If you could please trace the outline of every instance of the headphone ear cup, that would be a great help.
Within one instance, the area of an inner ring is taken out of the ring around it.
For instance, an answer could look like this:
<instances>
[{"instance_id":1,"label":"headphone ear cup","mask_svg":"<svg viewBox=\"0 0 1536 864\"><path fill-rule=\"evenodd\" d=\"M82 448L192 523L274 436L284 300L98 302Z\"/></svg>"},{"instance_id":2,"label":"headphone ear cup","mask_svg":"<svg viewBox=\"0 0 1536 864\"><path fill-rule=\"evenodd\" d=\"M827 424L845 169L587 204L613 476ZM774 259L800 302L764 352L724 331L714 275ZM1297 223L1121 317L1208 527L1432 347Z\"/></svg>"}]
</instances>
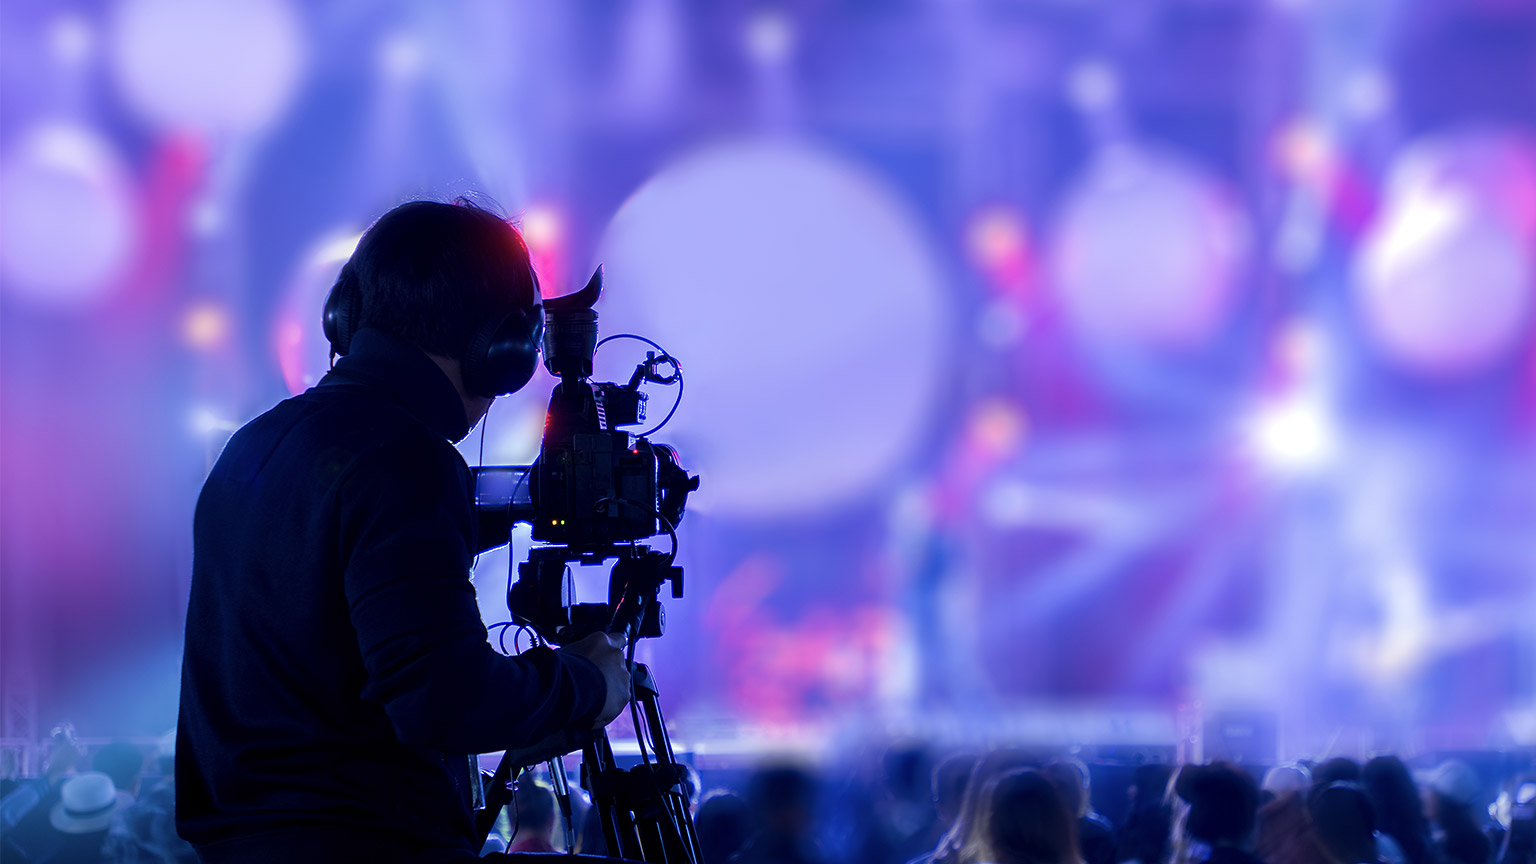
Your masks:
<instances>
[{"instance_id":1,"label":"headphone ear cup","mask_svg":"<svg viewBox=\"0 0 1536 864\"><path fill-rule=\"evenodd\" d=\"M536 306L530 311L516 310L495 323L481 328L472 341L463 363L464 385L470 392L488 398L509 394L520 389L530 380L537 368L540 348L542 309Z\"/></svg>"},{"instance_id":2,"label":"headphone ear cup","mask_svg":"<svg viewBox=\"0 0 1536 864\"><path fill-rule=\"evenodd\" d=\"M322 323L324 333L330 344L333 355L344 356L348 353L351 338L357 328L357 323L361 315L361 296L349 261L342 269L325 302Z\"/></svg>"}]
</instances>

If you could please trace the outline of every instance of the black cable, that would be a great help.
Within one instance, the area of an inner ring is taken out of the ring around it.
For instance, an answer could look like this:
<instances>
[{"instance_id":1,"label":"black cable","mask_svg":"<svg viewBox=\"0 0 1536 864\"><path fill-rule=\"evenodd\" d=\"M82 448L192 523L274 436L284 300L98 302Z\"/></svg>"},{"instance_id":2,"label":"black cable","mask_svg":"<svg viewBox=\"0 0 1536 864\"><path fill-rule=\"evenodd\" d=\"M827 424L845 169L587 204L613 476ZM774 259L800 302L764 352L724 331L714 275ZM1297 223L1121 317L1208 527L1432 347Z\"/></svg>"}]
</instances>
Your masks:
<instances>
[{"instance_id":1,"label":"black cable","mask_svg":"<svg viewBox=\"0 0 1536 864\"><path fill-rule=\"evenodd\" d=\"M519 779L527 770L526 766L519 769L512 779L513 793L510 803L511 811L511 824L507 842L509 849L515 839L520 826L520 815L518 811L516 795L516 785Z\"/></svg>"},{"instance_id":2,"label":"black cable","mask_svg":"<svg viewBox=\"0 0 1536 864\"><path fill-rule=\"evenodd\" d=\"M500 622L487 626L487 632L498 628L502 628L498 637L498 643L501 649L501 654L508 655L504 640L508 628L513 626L515 622ZM515 648L515 640L514 642L514 650Z\"/></svg>"},{"instance_id":3,"label":"black cable","mask_svg":"<svg viewBox=\"0 0 1536 864\"><path fill-rule=\"evenodd\" d=\"M646 437L660 430L672 419L679 407L683 393L683 374L681 366L677 359L654 341L636 334L620 333L608 336L598 341L594 348L594 352L608 342L619 339L631 339L642 342L656 349L660 354L659 360L663 360L671 364L675 371L677 388L677 393L672 407L660 423L649 429L637 434L637 437Z\"/></svg>"},{"instance_id":4,"label":"black cable","mask_svg":"<svg viewBox=\"0 0 1536 864\"><path fill-rule=\"evenodd\" d=\"M486 430L488 425L489 407L486 413L481 419L480 424L479 452L477 459L477 469L483 469L484 465L484 449ZM478 470L475 475L474 503L478 506L479 496L479 487L480 475ZM471 567L472 572L477 566L483 552L475 554Z\"/></svg>"}]
</instances>

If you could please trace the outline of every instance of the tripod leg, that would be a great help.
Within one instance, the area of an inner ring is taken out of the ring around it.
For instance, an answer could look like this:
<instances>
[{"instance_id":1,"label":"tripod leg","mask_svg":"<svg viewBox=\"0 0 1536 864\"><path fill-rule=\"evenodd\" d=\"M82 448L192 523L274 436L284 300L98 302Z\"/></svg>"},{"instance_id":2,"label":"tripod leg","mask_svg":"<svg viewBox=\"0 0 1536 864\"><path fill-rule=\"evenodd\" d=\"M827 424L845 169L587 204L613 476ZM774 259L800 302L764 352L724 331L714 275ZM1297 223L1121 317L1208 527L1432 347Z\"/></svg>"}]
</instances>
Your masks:
<instances>
[{"instance_id":1,"label":"tripod leg","mask_svg":"<svg viewBox=\"0 0 1536 864\"><path fill-rule=\"evenodd\" d=\"M664 832L670 860L701 862L702 857L692 816L690 803L680 782L662 793L662 805L669 818ZM637 664L634 672L635 692L644 715L658 766L672 767L678 765L659 705L659 694L649 668L642 664Z\"/></svg>"},{"instance_id":2,"label":"tripod leg","mask_svg":"<svg viewBox=\"0 0 1536 864\"><path fill-rule=\"evenodd\" d=\"M565 773L563 757L556 757L547 763L552 788L563 819L566 850L573 851L576 844L576 835L574 831L570 790Z\"/></svg>"},{"instance_id":3,"label":"tripod leg","mask_svg":"<svg viewBox=\"0 0 1536 864\"><path fill-rule=\"evenodd\" d=\"M593 806L598 808L609 856L636 859L640 854L640 845L631 810L622 804L615 788L606 784L622 773L617 767L606 731L599 730L583 752L583 767L587 787L593 798Z\"/></svg>"}]
</instances>

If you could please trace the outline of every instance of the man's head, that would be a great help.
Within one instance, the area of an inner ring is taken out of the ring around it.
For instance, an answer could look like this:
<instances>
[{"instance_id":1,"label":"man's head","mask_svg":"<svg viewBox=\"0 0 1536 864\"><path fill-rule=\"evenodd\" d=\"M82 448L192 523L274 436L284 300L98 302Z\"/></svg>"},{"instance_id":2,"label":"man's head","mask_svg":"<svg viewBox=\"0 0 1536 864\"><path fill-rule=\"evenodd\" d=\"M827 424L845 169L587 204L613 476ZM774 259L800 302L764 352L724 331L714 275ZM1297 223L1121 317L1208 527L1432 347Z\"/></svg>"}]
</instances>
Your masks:
<instances>
[{"instance_id":1,"label":"man's head","mask_svg":"<svg viewBox=\"0 0 1536 864\"><path fill-rule=\"evenodd\" d=\"M144 751L134 744L124 741L117 741L103 747L95 753L92 759L92 769L110 776L117 791L136 794L145 760Z\"/></svg>"},{"instance_id":2,"label":"man's head","mask_svg":"<svg viewBox=\"0 0 1536 864\"><path fill-rule=\"evenodd\" d=\"M1234 765L1218 762L1207 765L1187 765L1182 768L1175 782L1176 794L1190 805L1185 830L1194 839L1213 845L1241 845L1246 842L1254 827L1258 802L1258 787L1249 776Z\"/></svg>"},{"instance_id":3,"label":"man's head","mask_svg":"<svg viewBox=\"0 0 1536 864\"><path fill-rule=\"evenodd\" d=\"M501 335L496 326L508 319L535 321L538 290L527 249L516 229L498 216L473 204L420 201L404 204L385 214L369 229L343 269L327 306L327 334L338 353L345 353L352 333L361 328L379 329L416 346L433 358L462 392L472 424L497 389L484 379L487 344ZM534 360L531 354L523 358L530 374Z\"/></svg>"},{"instance_id":4,"label":"man's head","mask_svg":"<svg viewBox=\"0 0 1536 864\"><path fill-rule=\"evenodd\" d=\"M767 835L782 837L802 837L810 832L813 819L812 811L815 794L814 782L810 774L797 765L769 765L760 769L749 779L746 798L754 813L759 829Z\"/></svg>"}]
</instances>

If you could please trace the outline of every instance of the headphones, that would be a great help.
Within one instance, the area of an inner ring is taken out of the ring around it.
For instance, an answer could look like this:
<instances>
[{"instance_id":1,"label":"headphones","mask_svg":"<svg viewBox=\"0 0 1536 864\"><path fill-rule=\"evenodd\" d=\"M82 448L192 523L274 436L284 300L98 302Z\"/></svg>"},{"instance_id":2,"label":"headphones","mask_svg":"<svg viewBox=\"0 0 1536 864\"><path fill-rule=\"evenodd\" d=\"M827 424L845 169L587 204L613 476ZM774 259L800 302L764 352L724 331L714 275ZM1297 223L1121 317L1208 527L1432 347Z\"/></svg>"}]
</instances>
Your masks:
<instances>
[{"instance_id":1,"label":"headphones","mask_svg":"<svg viewBox=\"0 0 1536 864\"><path fill-rule=\"evenodd\" d=\"M540 288L537 277L530 265L529 271L534 290L534 305L528 310L516 309L501 318L484 321L473 333L460 363L465 388L475 395L491 398L516 392L530 380L537 367L543 336L544 320ZM362 315L362 295L351 261L343 267L324 304L323 329L333 356L346 356Z\"/></svg>"}]
</instances>

